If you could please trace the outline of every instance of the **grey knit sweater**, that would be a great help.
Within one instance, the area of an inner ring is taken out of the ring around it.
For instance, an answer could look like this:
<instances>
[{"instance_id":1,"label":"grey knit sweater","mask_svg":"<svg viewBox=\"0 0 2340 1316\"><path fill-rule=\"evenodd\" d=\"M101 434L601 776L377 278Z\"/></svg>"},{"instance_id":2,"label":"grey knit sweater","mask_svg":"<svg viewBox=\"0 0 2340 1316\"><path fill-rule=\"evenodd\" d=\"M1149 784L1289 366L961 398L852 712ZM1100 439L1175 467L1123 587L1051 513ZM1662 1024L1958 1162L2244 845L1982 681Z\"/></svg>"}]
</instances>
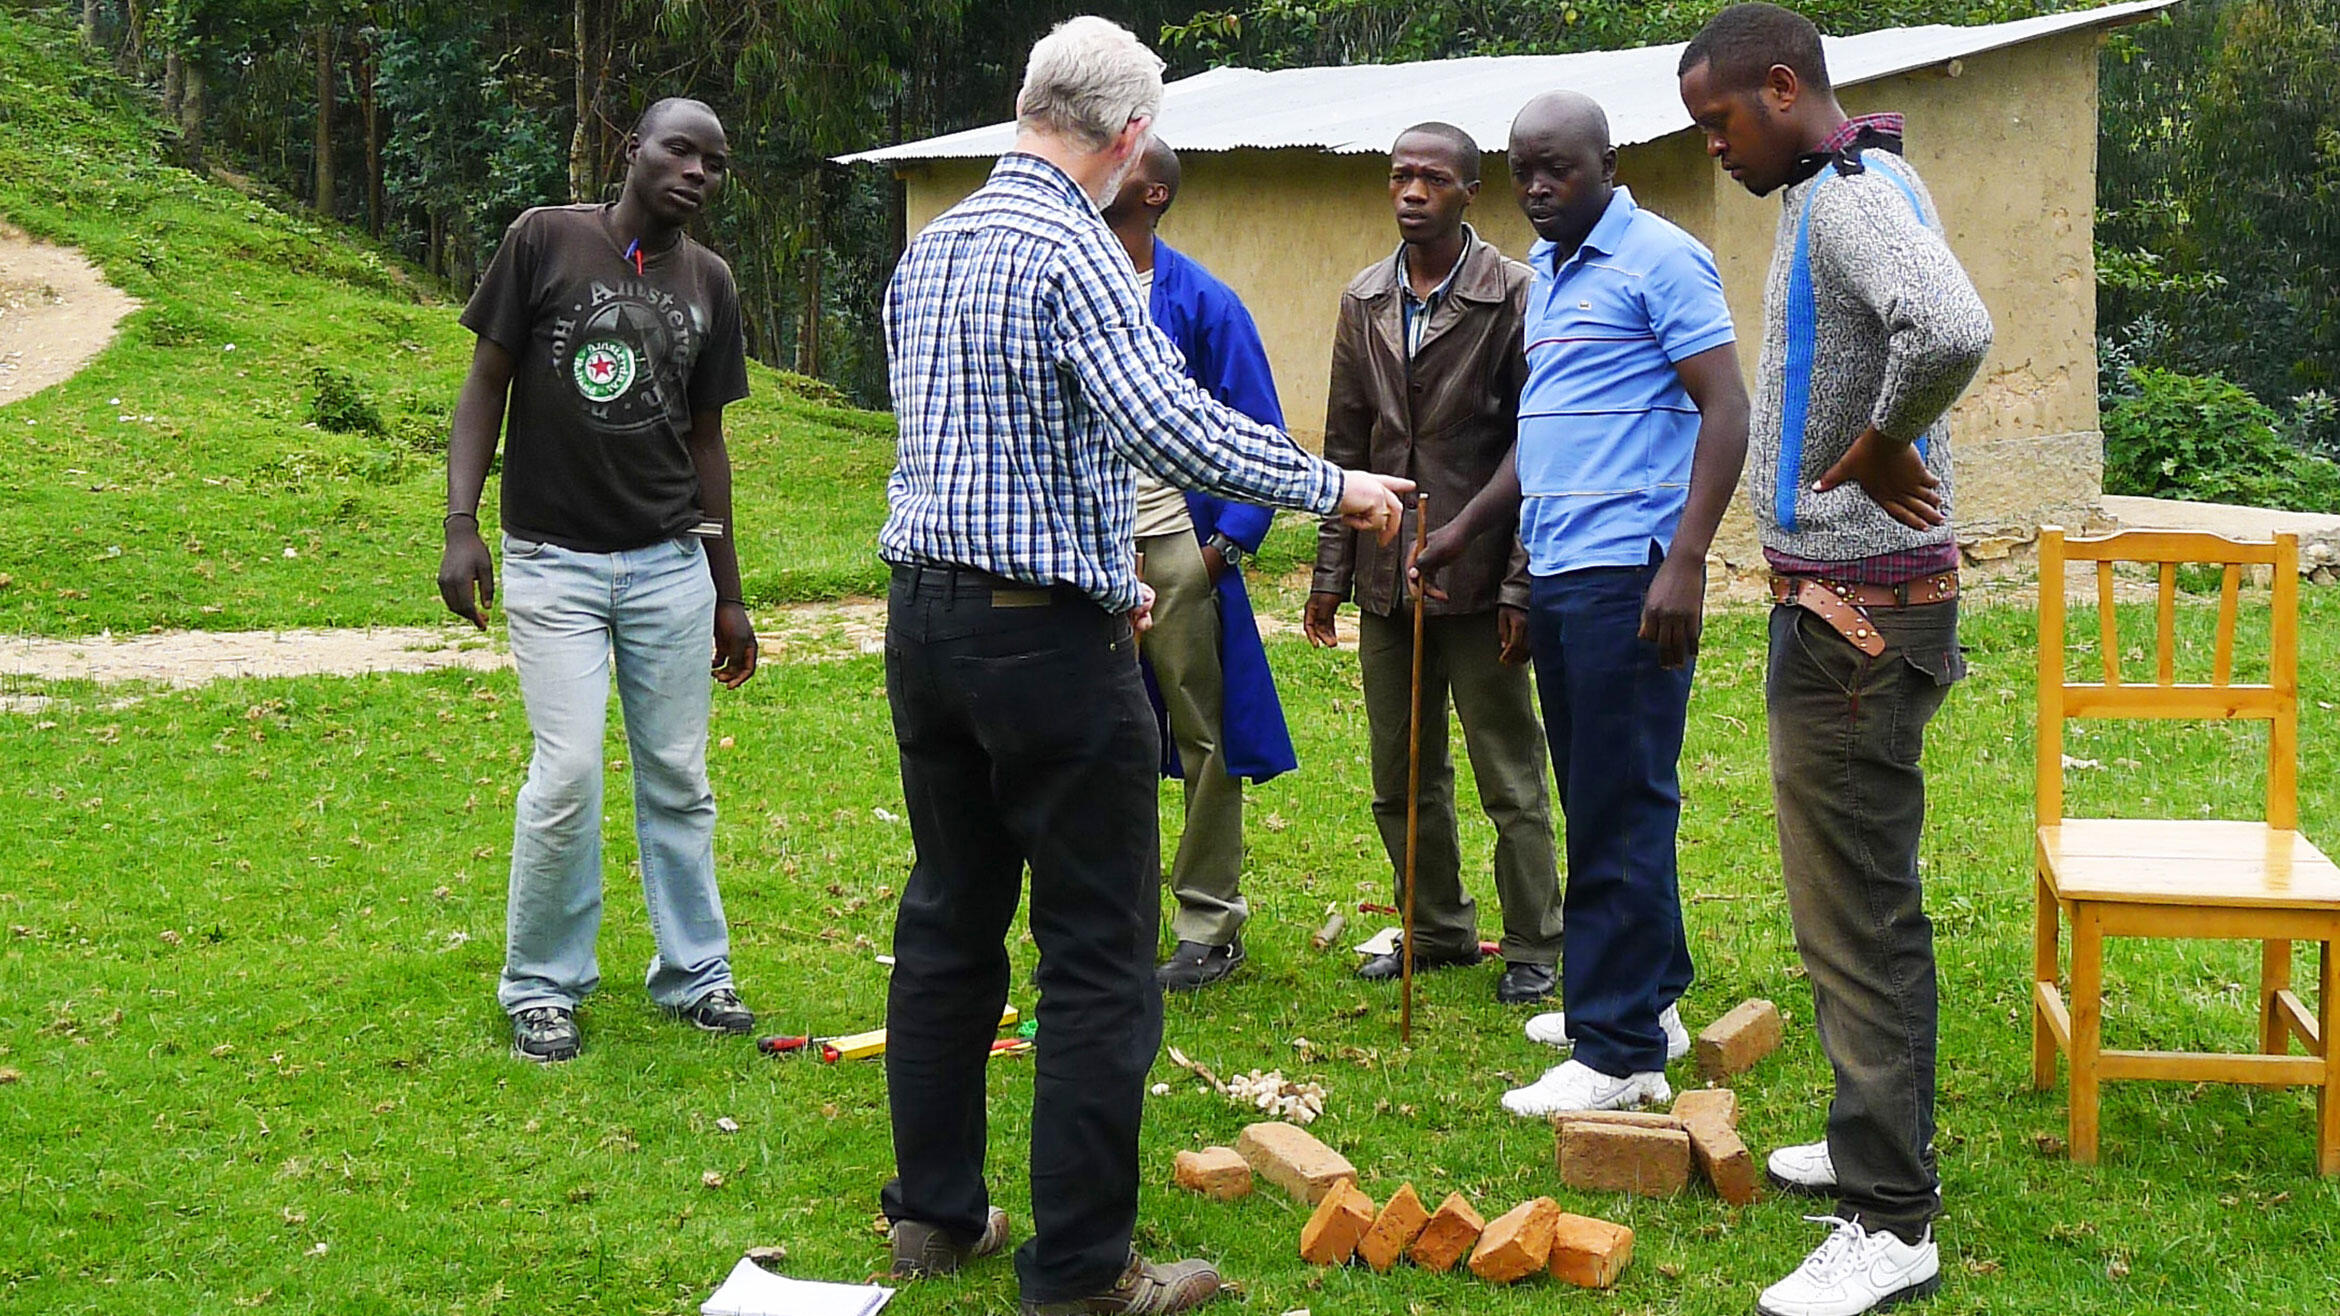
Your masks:
<instances>
[{"instance_id":1,"label":"grey knit sweater","mask_svg":"<svg viewBox=\"0 0 2340 1316\"><path fill-rule=\"evenodd\" d=\"M1894 521L1854 482L1817 494L1810 487L1872 425L1890 438L1919 441L1949 514L1953 507L1947 411L1973 377L1992 343L1992 323L1971 282L1942 239L1933 202L1913 168L1897 154L1873 148L1862 154L1863 172L1841 175L1833 165L1787 189L1765 296L1765 328L1747 479L1764 546L1810 561L1842 562L1952 541L1952 523L1919 532Z\"/></svg>"}]
</instances>

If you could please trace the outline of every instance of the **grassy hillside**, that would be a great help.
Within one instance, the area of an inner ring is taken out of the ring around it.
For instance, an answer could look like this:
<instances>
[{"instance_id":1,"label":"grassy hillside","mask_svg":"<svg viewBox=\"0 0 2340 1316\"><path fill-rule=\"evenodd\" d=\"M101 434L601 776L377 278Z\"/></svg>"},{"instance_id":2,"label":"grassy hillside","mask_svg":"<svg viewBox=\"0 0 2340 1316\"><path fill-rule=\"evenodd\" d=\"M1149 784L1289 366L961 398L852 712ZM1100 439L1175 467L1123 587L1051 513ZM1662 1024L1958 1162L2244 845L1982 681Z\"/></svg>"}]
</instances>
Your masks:
<instances>
[{"instance_id":1,"label":"grassy hillside","mask_svg":"<svg viewBox=\"0 0 2340 1316\"><path fill-rule=\"evenodd\" d=\"M172 166L146 94L84 61L68 28L0 9L0 218L44 240L77 247L142 304L113 345L74 379L0 411L0 633L80 633L173 626L219 629L430 621L442 614L434 589L446 422L472 343L456 321L461 295L435 285L352 232ZM891 419L797 396L785 376L757 367L751 399L729 411L749 598L762 603L875 588L881 577L872 546L891 454ZM312 420L321 384L343 382L381 418L378 431L329 432Z\"/></svg>"}]
</instances>

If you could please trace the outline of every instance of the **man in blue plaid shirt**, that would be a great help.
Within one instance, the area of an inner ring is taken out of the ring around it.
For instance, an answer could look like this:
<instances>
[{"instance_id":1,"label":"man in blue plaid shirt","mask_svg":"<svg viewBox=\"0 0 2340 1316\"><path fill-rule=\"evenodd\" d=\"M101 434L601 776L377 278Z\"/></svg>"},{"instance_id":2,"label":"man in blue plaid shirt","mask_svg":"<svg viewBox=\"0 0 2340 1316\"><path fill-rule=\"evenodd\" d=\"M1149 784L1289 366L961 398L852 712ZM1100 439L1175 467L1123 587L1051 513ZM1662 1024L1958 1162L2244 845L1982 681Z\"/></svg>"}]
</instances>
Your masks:
<instances>
[{"instance_id":1,"label":"man in blue plaid shirt","mask_svg":"<svg viewBox=\"0 0 2340 1316\"><path fill-rule=\"evenodd\" d=\"M1183 1312L1217 1293L1217 1272L1200 1260L1155 1266L1132 1252L1144 1080L1161 1041L1161 999L1152 968L1159 924L1158 735L1135 655L1150 604L1132 557L1136 467L1184 489L1326 515L1393 536L1409 481L1338 469L1202 393L1150 318L1127 254L1097 213L1139 158L1162 97L1161 61L1118 25L1078 17L1035 45L1018 102L1019 138L983 187L921 232L897 268L886 303L892 391L901 437L880 551L893 568L886 649L888 685L917 860L897 914L887 1061L897 1174L884 1191L896 1276L946 1273L1004 1246L1008 1226L983 1185L986 1056L1011 974L1004 942L1029 864L1041 1003L1030 1165L1035 1232L1016 1257L1024 1313Z\"/></svg>"}]
</instances>

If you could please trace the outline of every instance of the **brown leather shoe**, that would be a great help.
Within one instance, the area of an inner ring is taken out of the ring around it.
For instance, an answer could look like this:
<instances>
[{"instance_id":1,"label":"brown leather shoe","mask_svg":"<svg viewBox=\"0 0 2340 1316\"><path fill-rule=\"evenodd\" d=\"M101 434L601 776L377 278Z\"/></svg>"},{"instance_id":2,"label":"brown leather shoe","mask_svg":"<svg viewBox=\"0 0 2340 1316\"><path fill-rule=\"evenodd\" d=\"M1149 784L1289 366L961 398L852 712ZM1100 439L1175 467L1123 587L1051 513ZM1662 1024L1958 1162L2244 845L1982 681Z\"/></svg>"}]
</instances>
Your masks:
<instances>
[{"instance_id":1,"label":"brown leather shoe","mask_svg":"<svg viewBox=\"0 0 2340 1316\"><path fill-rule=\"evenodd\" d=\"M1088 1316L1097 1312L1119 1316L1163 1316L1192 1310L1212 1300L1220 1290L1221 1278L1210 1262L1188 1259L1157 1266L1134 1252L1120 1279L1110 1290L1088 1297L1040 1303L1025 1299L1021 1304L1022 1316Z\"/></svg>"},{"instance_id":2,"label":"brown leather shoe","mask_svg":"<svg viewBox=\"0 0 2340 1316\"><path fill-rule=\"evenodd\" d=\"M1009 1234L1009 1219L1005 1212L996 1206L990 1208L984 1233L972 1244L958 1244L941 1227L914 1220L893 1221L890 1231L892 1254L891 1276L898 1278L915 1279L954 1274L968 1261L995 1254L1004 1248Z\"/></svg>"}]
</instances>

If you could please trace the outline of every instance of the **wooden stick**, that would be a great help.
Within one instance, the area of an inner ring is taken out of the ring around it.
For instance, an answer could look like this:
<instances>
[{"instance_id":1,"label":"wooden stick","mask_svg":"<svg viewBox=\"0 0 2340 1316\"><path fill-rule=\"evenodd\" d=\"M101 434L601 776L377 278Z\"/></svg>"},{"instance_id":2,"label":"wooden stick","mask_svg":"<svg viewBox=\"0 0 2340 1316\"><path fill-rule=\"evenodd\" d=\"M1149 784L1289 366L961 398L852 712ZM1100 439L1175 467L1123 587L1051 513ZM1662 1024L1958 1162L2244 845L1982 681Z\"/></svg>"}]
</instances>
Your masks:
<instances>
[{"instance_id":1,"label":"wooden stick","mask_svg":"<svg viewBox=\"0 0 2340 1316\"><path fill-rule=\"evenodd\" d=\"M1407 577L1413 592L1410 719L1408 745L1408 787L1403 884L1404 888L1401 953L1401 1042L1410 1046L1413 994L1416 857L1418 849L1419 790L1421 766L1420 742L1422 726L1422 674L1424 631L1424 582L1413 579L1413 569L1420 553L1426 528L1427 494L1416 494L1416 534L1407 561Z\"/></svg>"}]
</instances>

